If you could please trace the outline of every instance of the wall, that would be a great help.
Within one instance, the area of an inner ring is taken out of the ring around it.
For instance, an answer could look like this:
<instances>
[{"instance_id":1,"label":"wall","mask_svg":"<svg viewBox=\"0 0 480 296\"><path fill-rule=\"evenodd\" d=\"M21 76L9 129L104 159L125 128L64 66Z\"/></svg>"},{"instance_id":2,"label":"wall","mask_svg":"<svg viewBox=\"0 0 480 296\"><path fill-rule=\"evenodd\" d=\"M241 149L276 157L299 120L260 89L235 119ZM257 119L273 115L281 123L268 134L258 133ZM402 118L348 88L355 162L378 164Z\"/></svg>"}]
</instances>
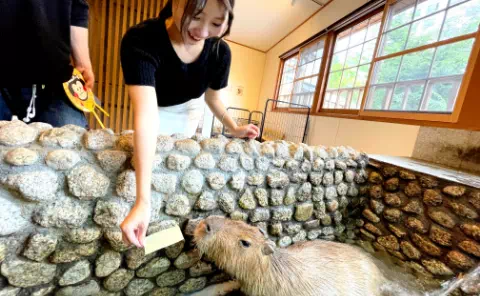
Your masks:
<instances>
[{"instance_id":1,"label":"wall","mask_svg":"<svg viewBox=\"0 0 480 296\"><path fill-rule=\"evenodd\" d=\"M151 221L147 234L178 224L184 233L184 241L147 256L139 249L124 244L119 226L128 213L135 199L135 165L132 161L133 135L130 130L115 134L110 130L87 130L72 125L56 128L40 123L26 124L20 121L9 122L2 121L0 127L0 296L28 295L41 296L54 292L58 296L120 295L137 296L146 294L154 296L181 295L229 278L212 264L201 260L191 244L192 231L201 218L211 215L221 215L245 221L267 230L269 239L282 248L299 241L322 239L354 243L356 223L348 214L359 206L358 183L366 183L368 158L354 150L338 147L323 148L277 142L260 143L256 141L230 140L223 137L211 139L158 136L152 179L152 204Z\"/></svg>"}]
</instances>

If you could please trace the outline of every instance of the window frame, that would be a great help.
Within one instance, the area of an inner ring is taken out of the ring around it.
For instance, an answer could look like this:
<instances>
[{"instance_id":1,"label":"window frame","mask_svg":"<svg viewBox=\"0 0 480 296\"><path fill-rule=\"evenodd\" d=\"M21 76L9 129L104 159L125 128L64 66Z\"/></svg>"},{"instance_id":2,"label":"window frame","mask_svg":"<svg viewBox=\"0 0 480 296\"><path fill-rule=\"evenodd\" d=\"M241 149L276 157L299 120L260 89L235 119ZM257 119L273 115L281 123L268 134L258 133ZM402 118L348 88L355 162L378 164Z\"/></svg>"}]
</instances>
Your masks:
<instances>
[{"instance_id":1,"label":"window frame","mask_svg":"<svg viewBox=\"0 0 480 296\"><path fill-rule=\"evenodd\" d=\"M378 57L378 52L381 45L387 19L394 4L403 0L379 0L372 3L368 3L358 9L280 56L280 60L274 95L274 99L278 100L283 70L285 61L296 55L299 60L302 50L317 43L321 38L325 38L324 45L324 51L320 67L315 93L311 107L311 115L342 118L404 123L409 124L442 123L451 124L458 121L462 110L473 73L480 54L480 24L476 32L439 41L418 47ZM371 79L377 62L391 58L432 48L437 48L443 45L449 44L474 38L472 49L465 69L454 105L451 113L441 113L417 111L366 110L367 101L369 93ZM330 69L334 53L336 37L341 33L372 17L378 13L383 13L380 24L380 28L375 44L374 53L371 61L366 83L363 94L360 98L360 109L326 109L322 107L326 92ZM274 105L271 111L295 113L306 113L308 109L278 107Z\"/></svg>"}]
</instances>

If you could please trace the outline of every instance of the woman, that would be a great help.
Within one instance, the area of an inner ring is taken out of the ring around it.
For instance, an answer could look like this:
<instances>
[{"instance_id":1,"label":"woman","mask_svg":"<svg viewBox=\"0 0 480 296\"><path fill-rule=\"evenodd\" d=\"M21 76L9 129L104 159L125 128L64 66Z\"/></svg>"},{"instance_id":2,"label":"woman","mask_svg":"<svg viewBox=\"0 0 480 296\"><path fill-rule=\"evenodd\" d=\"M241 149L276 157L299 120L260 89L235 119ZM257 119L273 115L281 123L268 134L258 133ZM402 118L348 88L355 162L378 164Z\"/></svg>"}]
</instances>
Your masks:
<instances>
[{"instance_id":1,"label":"woman","mask_svg":"<svg viewBox=\"0 0 480 296\"><path fill-rule=\"evenodd\" d=\"M258 129L255 125L237 126L228 114L220 99L220 90L227 86L231 59L230 48L221 38L228 34L233 20L233 12L234 0L170 0L157 18L147 20L129 29L123 38L121 48L121 61L128 92L133 104L134 116L134 139L136 171L136 201L130 212L121 225L124 240L138 247L144 247L144 240L150 218L150 206L151 174L156 145L157 133L170 134L178 132L191 136L198 125L198 121L190 124L195 114L194 107L201 97L205 96L205 101L215 116L237 137L255 138L258 134ZM179 129L180 121L188 123ZM183 120L174 120L181 115Z\"/></svg>"}]
</instances>

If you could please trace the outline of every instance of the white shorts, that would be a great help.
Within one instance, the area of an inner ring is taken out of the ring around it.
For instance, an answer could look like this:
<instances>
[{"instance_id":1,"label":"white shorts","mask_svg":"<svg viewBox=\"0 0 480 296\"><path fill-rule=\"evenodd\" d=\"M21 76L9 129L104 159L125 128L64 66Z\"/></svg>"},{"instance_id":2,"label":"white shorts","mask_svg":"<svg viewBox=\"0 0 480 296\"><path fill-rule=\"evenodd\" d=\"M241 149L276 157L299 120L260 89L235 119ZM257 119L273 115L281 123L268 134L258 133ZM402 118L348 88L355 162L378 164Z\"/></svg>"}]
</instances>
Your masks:
<instances>
[{"instance_id":1,"label":"white shorts","mask_svg":"<svg viewBox=\"0 0 480 296\"><path fill-rule=\"evenodd\" d=\"M183 134L188 137L192 137L195 133L204 114L205 103L204 96L197 99L193 99L185 103L178 105L166 107L158 107L159 121L159 126L158 133L162 135Z\"/></svg>"}]
</instances>

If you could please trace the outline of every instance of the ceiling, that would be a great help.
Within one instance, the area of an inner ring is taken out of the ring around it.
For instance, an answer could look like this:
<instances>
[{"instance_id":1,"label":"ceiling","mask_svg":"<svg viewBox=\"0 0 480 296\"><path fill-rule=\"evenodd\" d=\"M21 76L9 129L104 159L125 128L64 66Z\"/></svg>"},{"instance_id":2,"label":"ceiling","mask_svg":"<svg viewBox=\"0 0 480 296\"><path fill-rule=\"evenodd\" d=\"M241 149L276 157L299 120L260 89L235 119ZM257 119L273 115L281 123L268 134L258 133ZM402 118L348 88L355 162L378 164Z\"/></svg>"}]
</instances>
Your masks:
<instances>
[{"instance_id":1,"label":"ceiling","mask_svg":"<svg viewBox=\"0 0 480 296\"><path fill-rule=\"evenodd\" d=\"M274 45L293 30L316 12L324 4L329 0L240 0L235 3L234 12L235 16L230 35L227 39L262 51L267 51Z\"/></svg>"}]
</instances>

